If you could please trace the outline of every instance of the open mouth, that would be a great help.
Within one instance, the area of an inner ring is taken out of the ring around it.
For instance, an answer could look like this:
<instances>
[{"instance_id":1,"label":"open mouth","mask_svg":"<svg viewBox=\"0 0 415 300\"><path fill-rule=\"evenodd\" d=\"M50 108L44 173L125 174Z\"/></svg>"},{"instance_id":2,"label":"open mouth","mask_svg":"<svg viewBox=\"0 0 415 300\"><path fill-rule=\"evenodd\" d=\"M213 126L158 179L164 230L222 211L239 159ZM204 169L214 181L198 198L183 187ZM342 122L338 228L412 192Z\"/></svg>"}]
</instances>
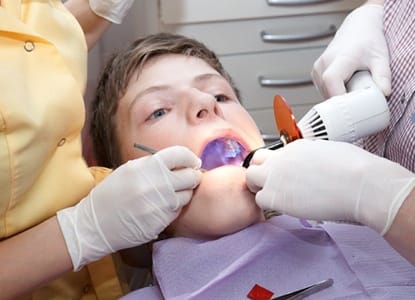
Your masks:
<instances>
[{"instance_id":1,"label":"open mouth","mask_svg":"<svg viewBox=\"0 0 415 300\"><path fill-rule=\"evenodd\" d=\"M225 165L240 165L248 153L248 151L242 144L235 140L231 138L218 138L208 143L204 148L201 155L202 165L203 169L209 170Z\"/></svg>"}]
</instances>

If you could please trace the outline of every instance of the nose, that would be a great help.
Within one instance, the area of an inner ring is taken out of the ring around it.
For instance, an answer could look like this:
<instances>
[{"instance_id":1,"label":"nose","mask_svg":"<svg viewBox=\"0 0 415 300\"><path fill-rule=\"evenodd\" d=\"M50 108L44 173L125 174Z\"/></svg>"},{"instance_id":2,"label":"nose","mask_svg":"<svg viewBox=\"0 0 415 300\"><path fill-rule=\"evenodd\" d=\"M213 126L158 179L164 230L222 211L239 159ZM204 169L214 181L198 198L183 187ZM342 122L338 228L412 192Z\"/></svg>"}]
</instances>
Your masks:
<instances>
[{"instance_id":1,"label":"nose","mask_svg":"<svg viewBox=\"0 0 415 300\"><path fill-rule=\"evenodd\" d=\"M212 118L219 117L223 117L222 111L216 99L213 95L199 91L194 91L191 96L191 100L189 102L189 117L192 122L198 123Z\"/></svg>"}]
</instances>

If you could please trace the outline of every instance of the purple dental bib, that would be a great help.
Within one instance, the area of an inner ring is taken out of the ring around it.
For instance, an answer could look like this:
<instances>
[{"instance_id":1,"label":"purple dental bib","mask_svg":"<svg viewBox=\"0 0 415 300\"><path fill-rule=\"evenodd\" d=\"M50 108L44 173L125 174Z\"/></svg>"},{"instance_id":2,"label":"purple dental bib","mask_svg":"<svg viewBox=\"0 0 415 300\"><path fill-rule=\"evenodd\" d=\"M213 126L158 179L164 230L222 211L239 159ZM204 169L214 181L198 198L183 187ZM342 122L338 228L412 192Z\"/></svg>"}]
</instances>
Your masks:
<instances>
[{"instance_id":1,"label":"purple dental bib","mask_svg":"<svg viewBox=\"0 0 415 300\"><path fill-rule=\"evenodd\" d=\"M165 299L172 300L195 299L215 299L238 300L248 299L246 295L256 283L275 293L275 297L331 277L334 281L333 285L306 298L312 300L355 299L359 300L368 299L398 299L413 300L415 293L415 268L395 251L378 233L364 226L331 223L318 225L313 225L298 219L282 215L251 226L234 234L213 240L201 240L186 238L173 238L154 243L153 261L154 273L158 285L133 292L121 299Z\"/></svg>"}]
</instances>

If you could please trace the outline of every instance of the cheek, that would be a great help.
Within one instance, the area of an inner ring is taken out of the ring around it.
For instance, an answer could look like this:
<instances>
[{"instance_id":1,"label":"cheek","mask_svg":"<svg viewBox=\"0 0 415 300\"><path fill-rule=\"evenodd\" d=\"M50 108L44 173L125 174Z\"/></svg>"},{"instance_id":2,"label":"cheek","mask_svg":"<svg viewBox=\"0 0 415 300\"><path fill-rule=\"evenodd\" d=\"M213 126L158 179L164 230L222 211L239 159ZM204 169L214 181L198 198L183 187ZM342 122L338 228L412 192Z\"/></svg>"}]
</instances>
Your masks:
<instances>
[{"instance_id":1,"label":"cheek","mask_svg":"<svg viewBox=\"0 0 415 300\"><path fill-rule=\"evenodd\" d=\"M244 118L241 118L243 123L244 124L245 124L246 129L254 135L256 135L260 136L260 132L259 129L256 124L252 117L246 112L244 115Z\"/></svg>"},{"instance_id":2,"label":"cheek","mask_svg":"<svg viewBox=\"0 0 415 300\"><path fill-rule=\"evenodd\" d=\"M248 112L244 109L240 107L238 107L232 110L228 110L226 113L226 119L236 127L241 129L249 136L253 139L256 140L260 140L262 141L260 132L255 122Z\"/></svg>"},{"instance_id":3,"label":"cheek","mask_svg":"<svg viewBox=\"0 0 415 300\"><path fill-rule=\"evenodd\" d=\"M146 145L158 150L171 146L176 145L181 145L186 146L186 141L188 144L187 129L183 121L178 118L175 114L172 113L167 116L151 124L146 124L138 128L136 134L136 138L138 142Z\"/></svg>"},{"instance_id":4,"label":"cheek","mask_svg":"<svg viewBox=\"0 0 415 300\"><path fill-rule=\"evenodd\" d=\"M118 138L118 144L120 148L119 150L120 150L121 161L124 162L143 156L144 156L148 154L141 151L134 147L134 142L135 144L136 140L134 137L130 135L128 136L124 134L125 135L118 135L117 140Z\"/></svg>"}]
</instances>

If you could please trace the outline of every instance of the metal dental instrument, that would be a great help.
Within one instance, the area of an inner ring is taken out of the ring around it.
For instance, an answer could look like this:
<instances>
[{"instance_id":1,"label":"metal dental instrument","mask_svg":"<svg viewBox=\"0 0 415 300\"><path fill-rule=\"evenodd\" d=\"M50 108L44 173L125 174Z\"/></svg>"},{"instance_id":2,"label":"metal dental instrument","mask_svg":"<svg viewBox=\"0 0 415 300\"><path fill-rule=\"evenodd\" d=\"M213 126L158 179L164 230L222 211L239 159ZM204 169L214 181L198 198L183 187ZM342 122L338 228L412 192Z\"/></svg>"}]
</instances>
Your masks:
<instances>
[{"instance_id":1,"label":"metal dental instrument","mask_svg":"<svg viewBox=\"0 0 415 300\"><path fill-rule=\"evenodd\" d=\"M274 142L261 147L254 150L249 153L245 158L242 163L242 166L246 168L248 168L251 161L253 157L257 150L262 149L275 150L280 148L284 146L286 143L283 142L281 138L280 139Z\"/></svg>"},{"instance_id":2,"label":"metal dental instrument","mask_svg":"<svg viewBox=\"0 0 415 300\"><path fill-rule=\"evenodd\" d=\"M148 146L142 144L136 143L134 143L134 147L141 150L146 152L152 155L156 153L158 151ZM202 168L196 168L202 172L206 172L206 170Z\"/></svg>"},{"instance_id":3,"label":"metal dental instrument","mask_svg":"<svg viewBox=\"0 0 415 300\"><path fill-rule=\"evenodd\" d=\"M134 147L141 150L146 152L150 154L154 154L158 151L150 147L146 146L142 144L136 143L134 143Z\"/></svg>"},{"instance_id":4,"label":"metal dental instrument","mask_svg":"<svg viewBox=\"0 0 415 300\"><path fill-rule=\"evenodd\" d=\"M271 300L299 300L311 295L329 287L333 284L334 280L330 278L325 280L324 280L309 286L284 295L272 298Z\"/></svg>"}]
</instances>

